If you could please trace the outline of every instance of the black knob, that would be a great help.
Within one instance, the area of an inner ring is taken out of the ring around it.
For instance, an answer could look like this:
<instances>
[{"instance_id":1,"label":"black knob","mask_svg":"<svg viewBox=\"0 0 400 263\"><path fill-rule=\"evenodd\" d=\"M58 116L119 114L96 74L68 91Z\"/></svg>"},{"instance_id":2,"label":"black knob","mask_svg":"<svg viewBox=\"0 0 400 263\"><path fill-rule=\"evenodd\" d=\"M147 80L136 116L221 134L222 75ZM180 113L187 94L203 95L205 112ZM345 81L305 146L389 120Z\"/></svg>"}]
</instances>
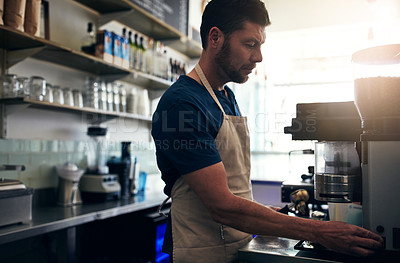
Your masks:
<instances>
[{"instance_id":1,"label":"black knob","mask_svg":"<svg viewBox=\"0 0 400 263\"><path fill-rule=\"evenodd\" d=\"M376 228L376 231L379 233L383 233L384 231L384 227L380 225L379 224Z\"/></svg>"}]
</instances>

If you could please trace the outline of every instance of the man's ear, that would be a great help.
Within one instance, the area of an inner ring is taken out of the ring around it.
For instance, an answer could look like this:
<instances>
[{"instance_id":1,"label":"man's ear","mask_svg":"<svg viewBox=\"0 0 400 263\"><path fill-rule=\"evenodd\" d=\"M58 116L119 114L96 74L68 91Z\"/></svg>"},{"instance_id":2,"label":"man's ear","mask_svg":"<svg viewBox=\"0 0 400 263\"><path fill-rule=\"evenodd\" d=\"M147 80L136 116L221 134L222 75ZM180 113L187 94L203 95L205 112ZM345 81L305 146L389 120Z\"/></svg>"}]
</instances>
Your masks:
<instances>
[{"instance_id":1,"label":"man's ear","mask_svg":"<svg viewBox=\"0 0 400 263\"><path fill-rule=\"evenodd\" d=\"M222 32L219 28L215 27L212 27L209 32L208 46L212 47L213 48L217 48L221 46L222 46L224 40L224 36Z\"/></svg>"}]
</instances>

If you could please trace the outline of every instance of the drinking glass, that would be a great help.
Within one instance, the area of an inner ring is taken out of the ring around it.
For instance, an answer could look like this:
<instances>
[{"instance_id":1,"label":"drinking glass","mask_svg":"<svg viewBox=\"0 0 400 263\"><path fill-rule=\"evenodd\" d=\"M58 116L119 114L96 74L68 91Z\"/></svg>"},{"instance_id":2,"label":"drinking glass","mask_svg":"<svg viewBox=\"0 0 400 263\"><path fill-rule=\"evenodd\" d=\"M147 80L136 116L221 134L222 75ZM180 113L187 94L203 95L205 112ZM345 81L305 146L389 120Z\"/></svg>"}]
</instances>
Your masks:
<instances>
[{"instance_id":1,"label":"drinking glass","mask_svg":"<svg viewBox=\"0 0 400 263\"><path fill-rule=\"evenodd\" d=\"M113 111L114 107L114 95L112 83L107 83L107 102L108 106L107 107L108 111Z\"/></svg>"},{"instance_id":2,"label":"drinking glass","mask_svg":"<svg viewBox=\"0 0 400 263\"><path fill-rule=\"evenodd\" d=\"M126 112L127 110L127 97L126 90L123 86L122 84L120 87L120 111L122 112Z\"/></svg>"},{"instance_id":3,"label":"drinking glass","mask_svg":"<svg viewBox=\"0 0 400 263\"><path fill-rule=\"evenodd\" d=\"M118 112L120 112L120 93L119 95L120 84L118 83L114 83L112 84L113 88L113 111Z\"/></svg>"},{"instance_id":4,"label":"drinking glass","mask_svg":"<svg viewBox=\"0 0 400 263\"><path fill-rule=\"evenodd\" d=\"M63 91L60 86L53 86L53 102L59 104L64 104L64 98Z\"/></svg>"},{"instance_id":5,"label":"drinking glass","mask_svg":"<svg viewBox=\"0 0 400 263\"><path fill-rule=\"evenodd\" d=\"M89 76L86 80L85 87L86 92L85 95L85 104L84 102L85 107L91 107L89 108L99 109L99 82L97 79L90 77Z\"/></svg>"},{"instance_id":6,"label":"drinking glass","mask_svg":"<svg viewBox=\"0 0 400 263\"><path fill-rule=\"evenodd\" d=\"M50 83L46 83L46 92L44 97L44 101L46 101L52 103L54 102L53 89L52 85Z\"/></svg>"},{"instance_id":7,"label":"drinking glass","mask_svg":"<svg viewBox=\"0 0 400 263\"><path fill-rule=\"evenodd\" d=\"M99 98L100 100L99 105L99 109L104 110L104 111L107 110L107 90L106 83L103 81L102 81L100 86L99 93Z\"/></svg>"},{"instance_id":8,"label":"drinking glass","mask_svg":"<svg viewBox=\"0 0 400 263\"><path fill-rule=\"evenodd\" d=\"M79 90L75 89L72 91L73 95L74 106L77 107L82 108L83 106L83 101L82 92Z\"/></svg>"},{"instance_id":9,"label":"drinking glass","mask_svg":"<svg viewBox=\"0 0 400 263\"><path fill-rule=\"evenodd\" d=\"M70 106L74 106L74 100L73 93L71 88L66 87L66 88L63 89L64 99L64 104Z\"/></svg>"}]
</instances>

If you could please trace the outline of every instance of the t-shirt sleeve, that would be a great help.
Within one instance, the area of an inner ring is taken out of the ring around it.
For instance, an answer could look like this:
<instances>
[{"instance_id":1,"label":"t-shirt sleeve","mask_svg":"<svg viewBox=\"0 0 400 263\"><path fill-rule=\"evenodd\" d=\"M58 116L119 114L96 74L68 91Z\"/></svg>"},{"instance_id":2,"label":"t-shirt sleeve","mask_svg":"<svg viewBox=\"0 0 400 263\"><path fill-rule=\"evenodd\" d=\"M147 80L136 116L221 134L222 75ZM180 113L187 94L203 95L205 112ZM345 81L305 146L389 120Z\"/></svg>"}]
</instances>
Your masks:
<instances>
[{"instance_id":1,"label":"t-shirt sleeve","mask_svg":"<svg viewBox=\"0 0 400 263\"><path fill-rule=\"evenodd\" d=\"M215 138L217 132L220 126L216 124L216 120L212 118L211 114L202 111L194 104L187 102L182 102L174 105L165 111L157 112L157 116L153 116L153 124L155 120L152 132L158 155L162 155L169 160L168 164L174 167L181 175L189 173L214 164L220 162L221 158L216 147Z\"/></svg>"}]
</instances>

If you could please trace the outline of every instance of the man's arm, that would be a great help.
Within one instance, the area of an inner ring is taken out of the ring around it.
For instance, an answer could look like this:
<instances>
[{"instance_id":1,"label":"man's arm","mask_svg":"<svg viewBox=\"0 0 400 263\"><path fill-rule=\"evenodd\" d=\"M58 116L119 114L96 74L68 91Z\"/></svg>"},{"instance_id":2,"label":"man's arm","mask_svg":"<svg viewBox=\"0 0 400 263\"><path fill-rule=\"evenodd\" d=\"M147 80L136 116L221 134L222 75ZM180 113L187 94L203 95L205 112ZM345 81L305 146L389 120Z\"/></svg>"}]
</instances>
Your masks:
<instances>
[{"instance_id":1,"label":"man's arm","mask_svg":"<svg viewBox=\"0 0 400 263\"><path fill-rule=\"evenodd\" d=\"M230 191L228 187L225 169L223 163L220 162L215 164L185 175L184 178L191 188L200 198L209 211L213 219L218 222L248 233L262 235L277 236L301 240L307 240L319 243L327 247L340 252L354 255L365 256L372 254L374 249L382 248L383 240L380 236L362 228L342 222L320 221L288 216L277 212L270 208L249 200L233 195Z\"/></svg>"}]
</instances>

